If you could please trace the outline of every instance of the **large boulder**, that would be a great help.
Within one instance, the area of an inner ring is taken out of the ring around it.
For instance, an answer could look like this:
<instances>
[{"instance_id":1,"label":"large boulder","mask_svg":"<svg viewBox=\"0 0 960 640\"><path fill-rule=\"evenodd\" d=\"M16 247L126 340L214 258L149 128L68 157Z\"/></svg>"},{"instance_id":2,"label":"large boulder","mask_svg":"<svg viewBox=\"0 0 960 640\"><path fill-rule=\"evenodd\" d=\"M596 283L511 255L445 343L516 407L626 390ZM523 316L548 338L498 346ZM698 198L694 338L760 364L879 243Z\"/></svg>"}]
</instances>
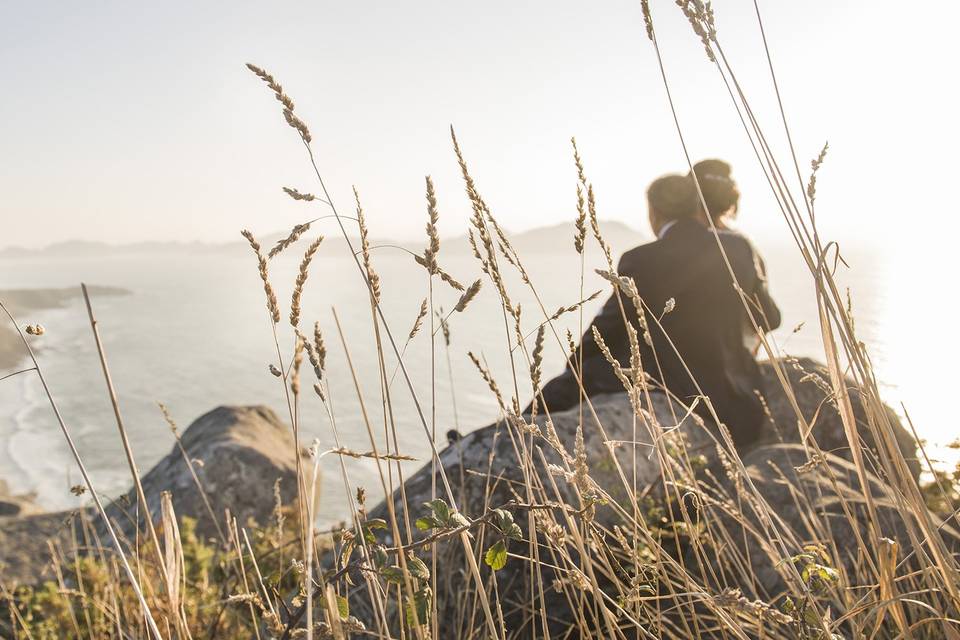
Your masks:
<instances>
[{"instance_id":1,"label":"large boulder","mask_svg":"<svg viewBox=\"0 0 960 640\"><path fill-rule=\"evenodd\" d=\"M876 558L889 557L892 576L894 563L900 594L930 588L920 577L929 566L919 562L912 541L910 522L916 513L937 528L948 554L960 551L960 534L924 508L917 512L886 483L868 472L861 478L853 464L831 453L812 460L800 444L758 446L742 456L743 470L717 464L711 477L718 481L700 496L698 519L709 524L710 535L700 536L700 543L687 548L685 562L714 593L733 588L753 599L782 605L788 596L799 603L810 589L823 600L822 606L842 610L852 602L842 594L878 583L879 577L870 563L883 564ZM804 585L802 571L813 563L827 568L824 577L835 571L833 582L821 581L817 571L810 572ZM928 611L908 603L904 608L907 618L915 621L929 615ZM719 563L712 560L719 554L739 561ZM868 500L872 501L877 519L870 519ZM921 554L931 553L925 542ZM756 492L744 488L749 484ZM890 617L884 622L894 625Z\"/></svg>"},{"instance_id":2,"label":"large boulder","mask_svg":"<svg viewBox=\"0 0 960 640\"><path fill-rule=\"evenodd\" d=\"M150 515L157 521L160 516L160 496L170 491L175 513L196 519L198 535L213 538L219 533L210 512L222 523L227 509L244 524L249 518L266 524L275 505L274 484L279 480L281 498L287 504L296 497L296 469L295 450L291 432L270 409L262 406L220 407L195 420L181 436L180 443L141 479ZM72 549L74 531L83 536L75 524L79 516L92 522L104 544L109 544L103 524L90 507L79 512L39 513L37 508L24 502L0 496L0 506L11 512L9 517L0 517L0 574L8 585L35 581L50 577L48 540L61 540L67 550ZM122 538L131 540L134 533L135 490L131 489L126 495L106 505L107 512ZM192 463L195 479L188 464L188 458Z\"/></svg>"},{"instance_id":3,"label":"large boulder","mask_svg":"<svg viewBox=\"0 0 960 640\"><path fill-rule=\"evenodd\" d=\"M296 497L296 453L290 428L283 424L272 410L263 406L233 407L221 406L196 419L180 437L180 442L142 478L141 482L152 518L156 521L160 518L160 500L162 492L170 492L175 512L180 516L189 516L197 520L197 533L202 537L215 537L218 531L209 511L222 525L226 508L242 524L250 518L264 525L275 504L274 485L279 480L281 496L286 504ZM136 491L132 487L128 494L108 507L108 514L127 536L133 533L132 522L124 505L136 504ZM191 460L195 478L187 461Z\"/></svg>"},{"instance_id":4,"label":"large boulder","mask_svg":"<svg viewBox=\"0 0 960 640\"><path fill-rule=\"evenodd\" d=\"M641 400L642 410L638 418L626 393L592 397L592 408L574 409L529 421L496 422L455 440L439 454L440 466L450 485L456 505L462 513L474 519L495 507L512 505L525 540L529 539L528 515L521 506L532 498L534 502L559 501L591 512L592 521L605 529L622 520L617 510L633 510L630 492L662 503L667 491L662 478L675 474L680 463L688 470L713 467L717 460L718 431L657 392ZM802 415L813 424L813 432L821 449L838 455L827 455L831 464L850 467L841 457L850 453L839 412L831 402L825 369L812 360L787 359L780 362L793 389L793 396ZM751 446L757 451L754 470L771 476L776 471L758 464L763 455L780 451L766 446L770 442L799 443L801 435L794 406L781 386L773 363L763 363L764 390L771 423L763 439ZM437 577L437 605L441 612L442 632L453 636L464 631L460 617L453 615L461 604L464 584L473 580L465 566L461 544L455 540L439 546L442 571ZM423 505L435 496L446 497L440 470L434 473L429 463L411 476L392 498L392 507L402 522L411 523L427 512ZM531 628L530 600L531 580L528 563L514 562L497 573L497 594L515 605L509 618L512 628ZM570 614L567 598L547 588L538 606L549 607L562 633L564 616ZM894 413L888 410L901 451L911 462L916 460L916 443L901 426ZM854 411L858 423L867 423L859 392L851 382ZM582 436L581 459L589 469L589 481L577 478L577 440ZM558 578L547 563L541 567L541 582L548 585ZM371 517L389 518L386 501L371 511ZM802 447L785 447L793 458ZM869 447L872 443L864 428L860 433ZM526 496L527 486L536 487L534 496ZM651 443L662 438L665 446L653 447ZM577 494L591 496L586 505ZM845 485L850 492L858 491L857 485ZM528 552L526 541L515 545ZM872 477L872 488L883 483ZM748 456L750 447L738 453Z\"/></svg>"},{"instance_id":5,"label":"large boulder","mask_svg":"<svg viewBox=\"0 0 960 640\"><path fill-rule=\"evenodd\" d=\"M593 481L615 500L623 495L624 478L641 488L660 479L660 459L652 454L654 438L669 437L690 456L704 455L713 460L717 441L721 439L713 426L689 415L686 409L660 393L650 392L649 399L641 398L642 416L637 418L627 394L605 394L590 399L591 408L574 409L550 415L550 425L543 415L534 420L536 426L520 425L522 431L556 436L536 440L548 464L560 464L573 458L578 429L582 423L585 456ZM440 453L440 465L454 489L454 496L462 512L475 516L504 496L504 503L516 497L511 483L523 482L522 453L528 438L518 439L504 422L497 422L458 438ZM838 409L830 400L826 368L809 358L780 360L799 410L808 422L821 450L849 459L850 450ZM773 443L800 443L801 434L793 404L781 384L772 362L761 363L764 378L763 394L770 412L767 433L754 446ZM433 486L443 487L439 469L435 480L429 462L405 482L403 494L398 490L393 497L397 514L404 513L405 504L416 510L433 496ZM901 451L917 477L917 444L890 408L885 406ZM867 424L859 391L851 380L848 384L856 418L861 425ZM868 446L874 445L866 427L859 432ZM385 503L372 512L380 518L387 514ZM533 455L533 464L542 471L539 457ZM616 452L616 465L611 452Z\"/></svg>"},{"instance_id":6,"label":"large boulder","mask_svg":"<svg viewBox=\"0 0 960 640\"><path fill-rule=\"evenodd\" d=\"M779 361L780 367L785 374L799 410L810 427L810 432L820 449L850 460L851 456L850 448L838 409L830 392L829 373L825 366L809 358L786 358ZM772 423L760 445L777 442L798 443L801 439L797 417L791 400L778 377L773 362L764 362L761 366L764 376L764 394ZM916 440L908 430L903 427L895 411L887 405L883 406L892 427L894 438L915 478L919 477L920 467ZM857 422L862 443L872 450L877 448L867 424L863 399L864 391L848 378L846 385Z\"/></svg>"}]
</instances>

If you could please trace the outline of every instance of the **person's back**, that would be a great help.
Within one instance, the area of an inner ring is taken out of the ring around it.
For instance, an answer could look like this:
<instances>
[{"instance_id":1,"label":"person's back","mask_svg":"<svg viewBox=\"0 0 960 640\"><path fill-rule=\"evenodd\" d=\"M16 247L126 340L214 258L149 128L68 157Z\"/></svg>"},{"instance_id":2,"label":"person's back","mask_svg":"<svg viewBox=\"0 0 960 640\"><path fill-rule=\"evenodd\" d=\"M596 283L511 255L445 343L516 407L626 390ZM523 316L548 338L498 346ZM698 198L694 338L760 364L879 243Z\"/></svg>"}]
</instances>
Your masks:
<instances>
[{"instance_id":1,"label":"person's back","mask_svg":"<svg viewBox=\"0 0 960 640\"><path fill-rule=\"evenodd\" d=\"M767 293L762 264L749 242L741 235L728 231L714 232L696 219L696 194L691 180L678 176L668 176L653 183L648 193L651 211L651 225L659 238L625 253L618 266L619 276L632 278L646 309L649 343L644 338L638 316L628 296L613 294L583 337L575 362L583 361L583 385L587 395L620 391L624 389L592 336L595 327L614 356L625 367L630 366L630 343L624 322L624 312L640 336L639 346L643 369L654 381L689 405L699 396L708 396L720 420L727 424L738 444L754 439L762 422L762 406L755 393L761 384L760 371L743 337L748 316L732 280L727 260L744 295L764 310L754 316L766 331L779 325L779 313ZM548 409L555 411L577 404L580 388L570 370L542 390ZM706 418L712 417L705 402L698 402L697 411Z\"/></svg>"}]
</instances>

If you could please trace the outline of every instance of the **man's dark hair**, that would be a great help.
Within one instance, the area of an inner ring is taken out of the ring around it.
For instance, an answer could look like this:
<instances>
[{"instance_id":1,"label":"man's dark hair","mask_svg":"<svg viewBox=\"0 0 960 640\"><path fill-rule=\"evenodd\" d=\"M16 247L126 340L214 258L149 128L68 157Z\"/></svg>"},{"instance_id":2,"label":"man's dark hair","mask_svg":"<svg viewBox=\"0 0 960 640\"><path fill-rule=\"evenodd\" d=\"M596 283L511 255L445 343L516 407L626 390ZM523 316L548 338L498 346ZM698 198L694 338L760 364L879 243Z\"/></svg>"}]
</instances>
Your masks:
<instances>
[{"instance_id":1,"label":"man's dark hair","mask_svg":"<svg viewBox=\"0 0 960 640\"><path fill-rule=\"evenodd\" d=\"M660 215L664 221L695 217L698 211L698 199L694 183L688 177L676 174L668 174L653 181L648 188L647 195L649 206Z\"/></svg>"}]
</instances>

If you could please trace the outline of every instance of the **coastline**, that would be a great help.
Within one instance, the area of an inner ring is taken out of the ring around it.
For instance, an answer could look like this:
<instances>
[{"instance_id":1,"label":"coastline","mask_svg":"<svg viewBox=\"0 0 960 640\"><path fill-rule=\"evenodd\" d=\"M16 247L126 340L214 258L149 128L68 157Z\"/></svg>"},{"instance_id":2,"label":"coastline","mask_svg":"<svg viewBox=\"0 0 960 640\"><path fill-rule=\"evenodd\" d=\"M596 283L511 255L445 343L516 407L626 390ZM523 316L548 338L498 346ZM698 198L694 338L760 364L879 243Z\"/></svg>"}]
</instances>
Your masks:
<instances>
[{"instance_id":1,"label":"coastline","mask_svg":"<svg viewBox=\"0 0 960 640\"><path fill-rule=\"evenodd\" d=\"M68 305L70 301L81 296L80 287L70 288L0 289L0 299L9 311L22 326L33 322L26 314L42 310L62 308ZM23 362L27 355L14 328L10 325L8 317L1 317L0 322L0 376L8 369L13 369ZM88 291L100 295L114 296L131 295L131 291L119 287L99 286L89 286Z\"/></svg>"}]
</instances>

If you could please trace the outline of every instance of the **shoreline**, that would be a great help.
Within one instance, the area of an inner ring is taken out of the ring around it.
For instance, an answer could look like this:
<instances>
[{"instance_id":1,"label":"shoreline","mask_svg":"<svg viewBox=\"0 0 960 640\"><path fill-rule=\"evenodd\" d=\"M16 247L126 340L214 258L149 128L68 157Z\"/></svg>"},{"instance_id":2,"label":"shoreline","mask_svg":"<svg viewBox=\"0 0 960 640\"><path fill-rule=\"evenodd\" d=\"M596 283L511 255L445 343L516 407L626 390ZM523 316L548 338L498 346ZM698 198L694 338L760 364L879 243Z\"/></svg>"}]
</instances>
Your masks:
<instances>
[{"instance_id":1,"label":"shoreline","mask_svg":"<svg viewBox=\"0 0 960 640\"><path fill-rule=\"evenodd\" d=\"M73 300L82 296L79 286L70 288L47 288L13 289L0 290L0 299L16 320L22 326L33 323L33 319L24 316L33 312L66 307ZM8 369L12 372L27 358L27 354L15 329L11 326L8 318L0 316L0 376L5 375ZM118 287L102 286L88 286L91 294L114 296L132 295L132 291Z\"/></svg>"}]
</instances>

